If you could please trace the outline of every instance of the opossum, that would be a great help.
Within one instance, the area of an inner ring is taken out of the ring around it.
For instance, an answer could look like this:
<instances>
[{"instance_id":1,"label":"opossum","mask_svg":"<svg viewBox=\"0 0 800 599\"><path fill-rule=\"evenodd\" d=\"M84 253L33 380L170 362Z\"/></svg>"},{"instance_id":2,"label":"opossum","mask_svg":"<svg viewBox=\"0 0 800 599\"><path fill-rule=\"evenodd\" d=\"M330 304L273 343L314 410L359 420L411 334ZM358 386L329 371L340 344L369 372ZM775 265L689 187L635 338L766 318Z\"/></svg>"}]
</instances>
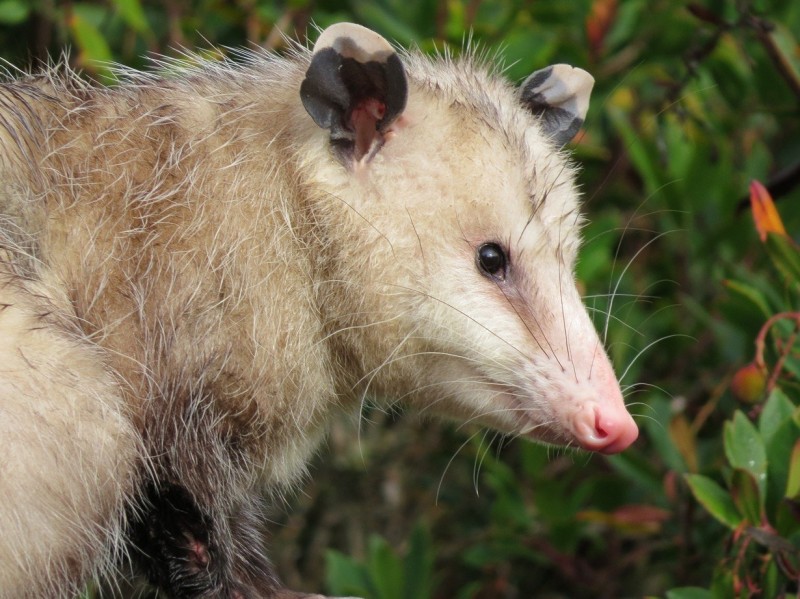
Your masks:
<instances>
[{"instance_id":1,"label":"opossum","mask_svg":"<svg viewBox=\"0 0 800 599\"><path fill-rule=\"evenodd\" d=\"M550 444L615 454L638 437L613 370L576 289L573 273L582 221L573 167L562 148L581 129L594 79L581 69L557 64L536 72L515 89L488 60L468 52L461 58L397 51L380 35L354 24L337 24L323 31L311 52L299 48L285 58L250 49L227 61L169 61L150 74L127 72L113 89L93 87L66 68L16 77L0 90L0 597L69 598L93 577L107 577L127 563L170 597L260 598L297 596L282 587L265 554L263 504L297 486L334 413L357 410L368 397Z\"/></svg>"}]
</instances>

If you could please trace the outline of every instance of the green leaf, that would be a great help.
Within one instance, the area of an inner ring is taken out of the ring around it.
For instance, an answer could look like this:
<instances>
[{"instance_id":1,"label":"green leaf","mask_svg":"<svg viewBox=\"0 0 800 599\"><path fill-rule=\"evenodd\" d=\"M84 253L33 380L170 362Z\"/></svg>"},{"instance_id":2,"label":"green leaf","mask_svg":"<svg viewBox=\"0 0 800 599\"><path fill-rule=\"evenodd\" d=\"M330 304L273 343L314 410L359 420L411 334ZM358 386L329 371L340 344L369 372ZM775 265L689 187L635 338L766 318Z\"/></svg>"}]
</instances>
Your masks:
<instances>
[{"instance_id":1,"label":"green leaf","mask_svg":"<svg viewBox=\"0 0 800 599\"><path fill-rule=\"evenodd\" d=\"M661 181L655 158L651 157L644 139L640 133L636 131L629 121L628 117L622 109L613 105L613 99L606 109L615 128L623 140L626 150L629 154L632 162L645 183L647 192L652 195L657 192L661 186Z\"/></svg>"},{"instance_id":2,"label":"green leaf","mask_svg":"<svg viewBox=\"0 0 800 599\"><path fill-rule=\"evenodd\" d=\"M788 476L785 497L794 500L800 498L800 438L794 444L789 462Z\"/></svg>"},{"instance_id":3,"label":"green leaf","mask_svg":"<svg viewBox=\"0 0 800 599\"><path fill-rule=\"evenodd\" d=\"M326 584L328 592L337 595L355 595L366 596L369 592L369 585L365 569L351 558L335 550L328 550L325 557L326 565Z\"/></svg>"},{"instance_id":4,"label":"green leaf","mask_svg":"<svg viewBox=\"0 0 800 599\"><path fill-rule=\"evenodd\" d=\"M639 453L633 450L629 450L616 455L606 457L606 461L622 476L626 478L636 485L660 498L664 496L664 486L662 477L654 464Z\"/></svg>"},{"instance_id":5,"label":"green leaf","mask_svg":"<svg viewBox=\"0 0 800 599\"><path fill-rule=\"evenodd\" d=\"M114 0L113 2L116 6L125 22L133 29L140 33L144 33L149 31L149 26L139 0Z\"/></svg>"},{"instance_id":6,"label":"green leaf","mask_svg":"<svg viewBox=\"0 0 800 599\"><path fill-rule=\"evenodd\" d=\"M661 397L653 397L650 403L652 417L643 420L642 425L646 430L651 441L654 445L660 458L664 461L669 468L677 472L682 473L687 471L687 467L680 452L672 440L668 426L672 419L672 409L668 400Z\"/></svg>"},{"instance_id":7,"label":"green leaf","mask_svg":"<svg viewBox=\"0 0 800 599\"><path fill-rule=\"evenodd\" d=\"M713 599L729 599L734 596L733 590L734 588L734 575L729 565L724 564L718 564L714 571L710 588Z\"/></svg>"},{"instance_id":8,"label":"green leaf","mask_svg":"<svg viewBox=\"0 0 800 599\"><path fill-rule=\"evenodd\" d=\"M385 539L377 535L373 535L369 542L369 549L368 568L370 579L377 591L377 599L403 599L403 570L400 560L390 547Z\"/></svg>"},{"instance_id":9,"label":"green leaf","mask_svg":"<svg viewBox=\"0 0 800 599\"><path fill-rule=\"evenodd\" d=\"M762 314L766 318L772 317L773 312L770 308L767 300L761 291L751 285L737 281L731 280L727 280L723 282L727 289L743 298L756 307Z\"/></svg>"},{"instance_id":10,"label":"green leaf","mask_svg":"<svg viewBox=\"0 0 800 599\"><path fill-rule=\"evenodd\" d=\"M685 474L684 477L697 501L716 519L731 529L735 529L742 522L742 517L728 492L711 479L701 475Z\"/></svg>"},{"instance_id":11,"label":"green leaf","mask_svg":"<svg viewBox=\"0 0 800 599\"><path fill-rule=\"evenodd\" d=\"M7 25L16 25L25 21L28 17L30 12L30 8L29 4L20 0L2 0L0 3L0 23Z\"/></svg>"},{"instance_id":12,"label":"green leaf","mask_svg":"<svg viewBox=\"0 0 800 599\"><path fill-rule=\"evenodd\" d=\"M419 37L414 29L407 24L400 20L388 10L377 3L364 0L354 0L353 5L353 9L359 19L363 20L364 24L380 32L392 41L396 41L402 45L408 46L418 41Z\"/></svg>"},{"instance_id":13,"label":"green leaf","mask_svg":"<svg viewBox=\"0 0 800 599\"><path fill-rule=\"evenodd\" d=\"M733 420L725 423L723 436L724 440L725 453L732 467L744 469L753 474L759 486L760 492L765 493L767 463L765 447L758 431L751 421L740 410L734 414Z\"/></svg>"},{"instance_id":14,"label":"green leaf","mask_svg":"<svg viewBox=\"0 0 800 599\"><path fill-rule=\"evenodd\" d=\"M771 560L768 565L764 579L762 591L762 597L779 597L779 589L782 585L782 578L779 573L778 567L774 560Z\"/></svg>"},{"instance_id":15,"label":"green leaf","mask_svg":"<svg viewBox=\"0 0 800 599\"><path fill-rule=\"evenodd\" d=\"M412 532L409 548L404 560L404 576L405 580L404 591L404 599L426 599L432 596L434 588L433 576L435 559L430 532L422 523L418 523Z\"/></svg>"},{"instance_id":16,"label":"green leaf","mask_svg":"<svg viewBox=\"0 0 800 599\"><path fill-rule=\"evenodd\" d=\"M759 428L766 450L768 470L767 504L766 508L768 514L773 514L778 504L785 497L790 473L790 449L800 437L800 428L795 422L793 416L796 410L793 404L781 389L775 389L765 403L759 419Z\"/></svg>"},{"instance_id":17,"label":"green leaf","mask_svg":"<svg viewBox=\"0 0 800 599\"><path fill-rule=\"evenodd\" d=\"M759 430L765 446L768 446L779 427L783 424L784 421L790 420L794 411L794 405L780 388L775 388L771 393L764 405L762 412L759 418Z\"/></svg>"},{"instance_id":18,"label":"green leaf","mask_svg":"<svg viewBox=\"0 0 800 599\"><path fill-rule=\"evenodd\" d=\"M680 587L666 592L666 599L712 599L711 591L698 587Z\"/></svg>"},{"instance_id":19,"label":"green leaf","mask_svg":"<svg viewBox=\"0 0 800 599\"><path fill-rule=\"evenodd\" d=\"M783 66L790 69L795 79L800 79L800 59L798 56L798 42L790 28L778 21L772 24L773 28L770 35L775 44L775 50L780 56Z\"/></svg>"},{"instance_id":20,"label":"green leaf","mask_svg":"<svg viewBox=\"0 0 800 599\"><path fill-rule=\"evenodd\" d=\"M763 496L759 491L759 487L757 482L751 473L746 470L738 468L734 470L731 481L731 496L740 514L742 514L748 522L755 526L759 526L762 521Z\"/></svg>"},{"instance_id":21,"label":"green leaf","mask_svg":"<svg viewBox=\"0 0 800 599\"><path fill-rule=\"evenodd\" d=\"M81 15L76 12L72 14L69 23L69 28L75 40L81 51L83 64L99 72L108 70L107 66L112 60L112 54L108 45L99 30Z\"/></svg>"},{"instance_id":22,"label":"green leaf","mask_svg":"<svg viewBox=\"0 0 800 599\"><path fill-rule=\"evenodd\" d=\"M791 282L795 283L800 282L800 251L794 243L787 237L773 233L768 233L765 245L767 251L774 266Z\"/></svg>"}]
</instances>

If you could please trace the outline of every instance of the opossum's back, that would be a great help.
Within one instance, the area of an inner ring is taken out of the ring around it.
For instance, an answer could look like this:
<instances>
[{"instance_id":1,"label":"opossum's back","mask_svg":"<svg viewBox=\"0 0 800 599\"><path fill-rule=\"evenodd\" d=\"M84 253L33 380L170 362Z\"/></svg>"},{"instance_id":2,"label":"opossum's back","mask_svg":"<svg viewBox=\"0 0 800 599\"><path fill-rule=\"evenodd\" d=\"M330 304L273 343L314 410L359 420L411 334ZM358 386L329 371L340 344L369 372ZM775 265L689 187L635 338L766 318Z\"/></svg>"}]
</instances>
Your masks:
<instances>
[{"instance_id":1,"label":"opossum's back","mask_svg":"<svg viewBox=\"0 0 800 599\"><path fill-rule=\"evenodd\" d=\"M15 261L36 265L33 275L51 282L92 340L113 350L115 369L146 390L148 379L164 380L168 376L196 377L200 371L218 379L224 369L226 383L242 397L267 380L294 385L289 359L309 350L293 346L304 336L313 342L318 335L311 317L312 290L296 230L303 227L302 200L291 165L289 126L298 105L291 77L279 86L252 70L241 77L220 73L199 73L174 82L152 81L111 90L57 88L48 82L6 88L0 111L6 121L3 142L5 149L3 210L9 223L5 231L21 230L32 242L17 245ZM280 298L292 296L291 313Z\"/></svg>"}]
</instances>

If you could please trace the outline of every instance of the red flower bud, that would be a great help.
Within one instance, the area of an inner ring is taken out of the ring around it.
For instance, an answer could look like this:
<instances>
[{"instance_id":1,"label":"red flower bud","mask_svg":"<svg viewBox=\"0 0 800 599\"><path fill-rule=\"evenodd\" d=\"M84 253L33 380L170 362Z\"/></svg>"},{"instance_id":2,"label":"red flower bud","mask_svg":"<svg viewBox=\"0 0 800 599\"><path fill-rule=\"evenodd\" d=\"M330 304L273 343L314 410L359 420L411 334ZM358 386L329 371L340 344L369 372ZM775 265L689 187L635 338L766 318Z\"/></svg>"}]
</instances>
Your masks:
<instances>
[{"instance_id":1,"label":"red flower bud","mask_svg":"<svg viewBox=\"0 0 800 599\"><path fill-rule=\"evenodd\" d=\"M740 401L747 404L754 404L761 400L763 396L766 384L766 372L755 363L751 363L739 369L734 375L730 387L735 397Z\"/></svg>"}]
</instances>

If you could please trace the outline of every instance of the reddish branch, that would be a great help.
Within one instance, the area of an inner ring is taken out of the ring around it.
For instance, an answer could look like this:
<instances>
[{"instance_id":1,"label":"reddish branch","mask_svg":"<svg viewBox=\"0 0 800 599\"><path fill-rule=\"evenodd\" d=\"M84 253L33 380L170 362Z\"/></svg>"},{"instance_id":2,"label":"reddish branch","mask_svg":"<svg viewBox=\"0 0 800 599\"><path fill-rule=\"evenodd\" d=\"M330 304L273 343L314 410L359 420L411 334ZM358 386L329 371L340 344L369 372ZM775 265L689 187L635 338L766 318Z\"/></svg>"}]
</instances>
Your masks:
<instances>
[{"instance_id":1,"label":"reddish branch","mask_svg":"<svg viewBox=\"0 0 800 599\"><path fill-rule=\"evenodd\" d=\"M761 328L755 340L756 351L755 362L758 367L768 371L764 357L766 342L766 336L777 322L783 320L790 320L794 322L794 328L785 344L778 343L776 344L779 354L778 360L773 368L766 386L768 394L775 386L778 378L800 332L800 312L781 312L770 317Z\"/></svg>"}]
</instances>

